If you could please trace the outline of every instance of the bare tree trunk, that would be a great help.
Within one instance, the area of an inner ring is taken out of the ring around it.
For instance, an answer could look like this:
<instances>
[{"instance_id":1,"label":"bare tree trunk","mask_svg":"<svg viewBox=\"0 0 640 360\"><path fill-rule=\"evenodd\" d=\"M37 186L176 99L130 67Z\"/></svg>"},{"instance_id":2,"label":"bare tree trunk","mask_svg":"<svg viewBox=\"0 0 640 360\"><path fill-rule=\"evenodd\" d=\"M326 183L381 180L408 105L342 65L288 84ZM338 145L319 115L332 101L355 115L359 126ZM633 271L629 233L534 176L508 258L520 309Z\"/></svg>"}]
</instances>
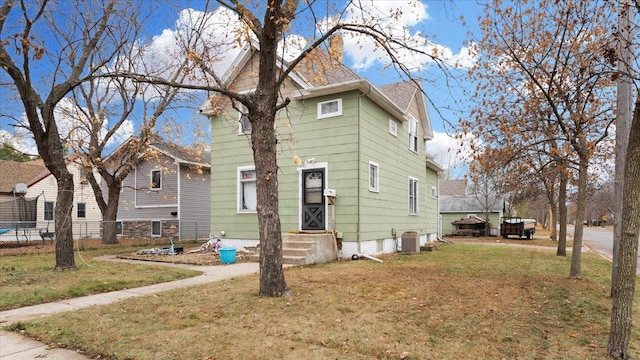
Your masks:
<instances>
[{"instance_id":1,"label":"bare tree trunk","mask_svg":"<svg viewBox=\"0 0 640 360\"><path fill-rule=\"evenodd\" d=\"M282 237L280 220L279 216L277 151L274 124L278 97L277 86L277 42L279 38L277 25L272 21L266 21L260 42L259 79L253 98L255 102L249 105L249 116L252 126L252 132L251 139L256 173L257 209L261 247L260 252L260 288L259 292L260 296L276 297L288 295L289 291L286 284L282 264ZM281 2L274 2L271 9L267 11L267 16L279 16L281 9Z\"/></svg>"},{"instance_id":2,"label":"bare tree trunk","mask_svg":"<svg viewBox=\"0 0 640 360\"><path fill-rule=\"evenodd\" d=\"M560 180L558 192L558 209L559 229L559 233L557 251L557 256L566 256L567 234L567 209L566 204L567 186L568 180L566 174L560 174Z\"/></svg>"},{"instance_id":3,"label":"bare tree trunk","mask_svg":"<svg viewBox=\"0 0 640 360\"><path fill-rule=\"evenodd\" d=\"M76 267L75 262L73 248L72 214L73 208L73 201L74 187L72 174L67 171L57 178L57 186L58 194L56 202L54 215L55 223L56 244L55 248L56 258L55 270L61 270L72 269Z\"/></svg>"},{"instance_id":4,"label":"bare tree trunk","mask_svg":"<svg viewBox=\"0 0 640 360\"><path fill-rule=\"evenodd\" d=\"M558 207L552 202L549 207L548 228L549 232L550 232L549 236L552 241L557 241L557 229L556 225L557 211Z\"/></svg>"},{"instance_id":5,"label":"bare tree trunk","mask_svg":"<svg viewBox=\"0 0 640 360\"><path fill-rule=\"evenodd\" d=\"M575 223L570 272L570 278L581 278L581 256L583 232L585 212L587 186L588 158L586 154L580 154L578 176L578 188Z\"/></svg>"},{"instance_id":6,"label":"bare tree trunk","mask_svg":"<svg viewBox=\"0 0 640 360\"><path fill-rule=\"evenodd\" d=\"M633 304L636 280L638 248L638 243L640 235L640 92L636 99L632 126L630 132L625 169L622 211L621 236L619 240L619 259L615 274L617 279L613 289L612 298L613 302L608 347L608 354L615 359L629 359L628 349L632 326Z\"/></svg>"},{"instance_id":7,"label":"bare tree trunk","mask_svg":"<svg viewBox=\"0 0 640 360\"><path fill-rule=\"evenodd\" d=\"M612 293L617 280L616 276L618 263L619 243L621 236L622 209L625 163L630 131L632 111L631 107L632 103L632 84L629 76L632 60L631 41L632 11L630 7L629 1L624 1L619 4L618 23L618 49L619 57L618 61L617 98L616 127L615 152L615 174L614 197L614 230L612 258L612 270L611 293Z\"/></svg>"},{"instance_id":8,"label":"bare tree trunk","mask_svg":"<svg viewBox=\"0 0 640 360\"><path fill-rule=\"evenodd\" d=\"M121 187L119 182L109 187L109 199L104 210L102 210L103 218L103 225L102 244L118 244L117 233L117 214Z\"/></svg>"}]
</instances>

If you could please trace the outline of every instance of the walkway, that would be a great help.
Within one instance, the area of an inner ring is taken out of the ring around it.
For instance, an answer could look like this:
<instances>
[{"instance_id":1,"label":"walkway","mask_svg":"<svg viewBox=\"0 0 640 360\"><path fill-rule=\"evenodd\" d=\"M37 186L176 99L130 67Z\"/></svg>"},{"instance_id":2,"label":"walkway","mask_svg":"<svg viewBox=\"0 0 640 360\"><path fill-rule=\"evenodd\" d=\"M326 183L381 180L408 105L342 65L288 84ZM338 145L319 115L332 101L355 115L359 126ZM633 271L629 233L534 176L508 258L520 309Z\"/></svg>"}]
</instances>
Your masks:
<instances>
[{"instance_id":1,"label":"walkway","mask_svg":"<svg viewBox=\"0 0 640 360\"><path fill-rule=\"evenodd\" d=\"M254 262L215 266L198 266L179 264L161 263L163 265L201 271L201 275L190 278L136 288L63 300L57 302L37 305L9 310L0 312L0 326L4 327L14 323L27 321L38 317L42 317L65 311L71 311L91 306L109 304L124 299L152 294L168 290L209 283L251 274L259 273L259 264ZM45 358L51 360L82 360L88 358L75 351L64 349L50 349L44 344L13 332L0 331L0 360L16 360L32 358ZM113 256L101 257L106 260L139 263L139 261L124 260L118 259Z\"/></svg>"}]
</instances>

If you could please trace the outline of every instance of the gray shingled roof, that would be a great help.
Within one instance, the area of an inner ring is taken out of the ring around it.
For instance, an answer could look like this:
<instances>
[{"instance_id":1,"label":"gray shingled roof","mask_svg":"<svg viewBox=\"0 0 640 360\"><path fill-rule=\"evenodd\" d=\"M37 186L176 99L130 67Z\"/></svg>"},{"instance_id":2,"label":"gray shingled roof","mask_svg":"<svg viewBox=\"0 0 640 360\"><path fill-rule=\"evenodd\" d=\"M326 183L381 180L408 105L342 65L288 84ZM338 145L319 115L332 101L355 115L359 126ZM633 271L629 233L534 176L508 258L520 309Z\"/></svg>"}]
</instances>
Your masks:
<instances>
[{"instance_id":1,"label":"gray shingled roof","mask_svg":"<svg viewBox=\"0 0 640 360\"><path fill-rule=\"evenodd\" d=\"M479 199L472 195L467 196L461 195L444 195L440 194L438 199L441 213L453 212L476 213L482 213L485 209L483 204ZM493 204L492 212L500 212L503 207L503 201L500 199L494 200L495 196L490 196L487 202L489 204Z\"/></svg>"},{"instance_id":2,"label":"gray shingled roof","mask_svg":"<svg viewBox=\"0 0 640 360\"><path fill-rule=\"evenodd\" d=\"M210 165L210 151L201 146L192 146L186 147L174 144L163 138L155 134L149 144L153 146L162 152L174 158L179 162L186 162L199 164Z\"/></svg>"}]
</instances>

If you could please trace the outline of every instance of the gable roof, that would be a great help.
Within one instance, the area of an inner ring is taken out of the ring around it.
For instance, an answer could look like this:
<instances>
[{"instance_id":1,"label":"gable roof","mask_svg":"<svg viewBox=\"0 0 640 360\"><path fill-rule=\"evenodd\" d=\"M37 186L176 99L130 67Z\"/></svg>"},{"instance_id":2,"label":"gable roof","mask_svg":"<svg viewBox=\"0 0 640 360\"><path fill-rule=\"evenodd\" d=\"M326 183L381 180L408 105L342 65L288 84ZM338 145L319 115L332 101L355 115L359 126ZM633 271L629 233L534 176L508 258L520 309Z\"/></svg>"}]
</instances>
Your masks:
<instances>
[{"instance_id":1,"label":"gable roof","mask_svg":"<svg viewBox=\"0 0 640 360\"><path fill-rule=\"evenodd\" d=\"M163 138L157 135L154 135L151 140L149 146L154 149L174 159L175 162L181 164L194 165L206 167L210 167L210 152L203 148L194 146L188 147L181 146L170 142Z\"/></svg>"},{"instance_id":2,"label":"gable roof","mask_svg":"<svg viewBox=\"0 0 640 360\"><path fill-rule=\"evenodd\" d=\"M167 140L156 134L152 134L148 148L172 158L176 163L180 164L200 166L206 168L210 168L210 151L201 146L193 146L187 147L178 145ZM112 152L106 157L109 158L117 157L120 152L127 151L127 144L138 139L138 136L132 136L121 144ZM141 154L138 158L143 158L146 154Z\"/></svg>"},{"instance_id":3,"label":"gable roof","mask_svg":"<svg viewBox=\"0 0 640 360\"><path fill-rule=\"evenodd\" d=\"M454 195L463 196L467 194L467 181L463 179L461 180L445 180L439 181L439 191L440 195Z\"/></svg>"},{"instance_id":4,"label":"gable roof","mask_svg":"<svg viewBox=\"0 0 640 360\"><path fill-rule=\"evenodd\" d=\"M3 174L0 178L0 193L8 194L12 194L14 186L19 183L24 183L29 187L36 183L50 174L48 170L45 166L42 160L38 160L26 162L19 162L3 160L0 160L0 174Z\"/></svg>"},{"instance_id":5,"label":"gable roof","mask_svg":"<svg viewBox=\"0 0 640 360\"><path fill-rule=\"evenodd\" d=\"M334 56L319 48L318 48L298 64L294 70L289 73L291 80L299 86L298 94L294 99L306 99L353 90L358 90L399 120L406 121L410 118L408 111L412 102L417 101L419 112L419 117L425 139L432 139L433 135L425 99L422 93L422 88L415 81L403 81L378 87L374 86L371 82L361 77ZM243 49L222 78L225 86L229 86L240 73L260 47L257 41L251 40ZM215 96L206 100L200 107L199 112L208 116L212 115L219 110ZM278 64L282 70L288 63L279 57Z\"/></svg>"},{"instance_id":6,"label":"gable roof","mask_svg":"<svg viewBox=\"0 0 640 360\"><path fill-rule=\"evenodd\" d=\"M438 199L441 213L482 213L485 211L485 207L481 201L472 195L468 196L462 195L443 195L441 194ZM486 204L492 204L491 212L500 212L503 208L503 202L501 198L497 198L492 195L490 195Z\"/></svg>"}]
</instances>

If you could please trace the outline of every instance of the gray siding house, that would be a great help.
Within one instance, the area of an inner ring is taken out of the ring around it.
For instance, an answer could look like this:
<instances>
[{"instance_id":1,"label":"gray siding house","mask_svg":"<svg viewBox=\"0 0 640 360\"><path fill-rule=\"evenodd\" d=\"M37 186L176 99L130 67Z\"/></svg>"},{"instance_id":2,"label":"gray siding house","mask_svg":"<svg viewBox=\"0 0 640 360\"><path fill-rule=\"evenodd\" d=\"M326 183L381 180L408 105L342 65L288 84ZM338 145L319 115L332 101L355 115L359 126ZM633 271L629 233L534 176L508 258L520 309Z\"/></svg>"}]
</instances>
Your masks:
<instances>
[{"instance_id":1,"label":"gray siding house","mask_svg":"<svg viewBox=\"0 0 640 360\"><path fill-rule=\"evenodd\" d=\"M360 77L337 60L326 57L324 64L302 63L285 81L280 91L282 98L290 98L290 104L277 115L275 124L278 140L279 211L283 234L285 262L290 241L300 241L301 237L321 237L336 231L342 257L350 257L354 254L378 254L394 252L399 249L402 233L414 232L421 243L436 239L438 230L437 190L439 166L427 158L425 142L433 137L424 95L419 85L412 82L401 82L379 87ZM221 235L226 246L256 246L259 242L255 187L256 181L250 139L250 127L245 116L220 97L212 97L202 106L200 112L210 117L212 137L211 166L217 170L212 174L211 201L212 233ZM247 47L241 54L226 77L228 89L237 92L252 91L257 81L257 58L254 47ZM337 195L333 204L331 194Z\"/></svg>"},{"instance_id":2,"label":"gray siding house","mask_svg":"<svg viewBox=\"0 0 640 360\"><path fill-rule=\"evenodd\" d=\"M117 218L122 227L122 236L139 238L158 237L186 240L209 237L210 228L210 200L211 176L208 149L183 147L171 143L157 136L154 136L145 154L140 157L133 170L123 181Z\"/></svg>"}]
</instances>

